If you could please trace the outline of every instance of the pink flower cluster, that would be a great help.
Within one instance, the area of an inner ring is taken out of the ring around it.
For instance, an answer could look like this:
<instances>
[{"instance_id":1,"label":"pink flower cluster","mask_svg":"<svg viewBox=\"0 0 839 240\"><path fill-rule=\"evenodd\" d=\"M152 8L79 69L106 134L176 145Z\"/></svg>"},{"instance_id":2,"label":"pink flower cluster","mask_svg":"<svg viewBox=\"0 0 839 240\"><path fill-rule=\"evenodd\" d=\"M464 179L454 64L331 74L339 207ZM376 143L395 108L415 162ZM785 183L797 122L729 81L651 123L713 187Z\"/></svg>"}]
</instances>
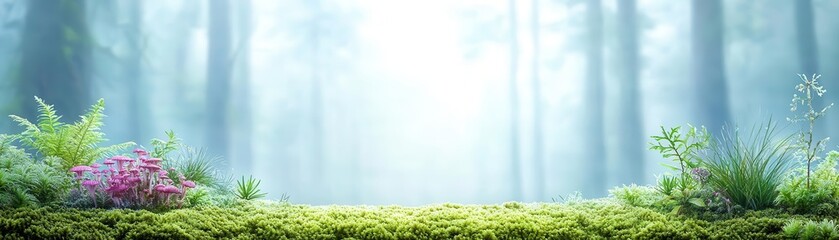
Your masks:
<instances>
[{"instance_id":1,"label":"pink flower cluster","mask_svg":"<svg viewBox=\"0 0 839 240\"><path fill-rule=\"evenodd\" d=\"M179 173L180 186L175 186L173 180L168 177L169 171L174 172L175 168L170 168L168 172L160 166L161 158L150 158L147 152L142 149L134 149L138 159L122 156L117 156L105 159L103 163L107 169L100 170L101 165L97 163L87 166L75 166L69 170L75 174L75 178L80 185L80 190L88 192L96 207L96 193L106 193L116 207L137 207L141 208L165 206L172 207L172 202L176 203L178 208L182 206L187 190L195 187L195 183L187 180Z\"/></svg>"}]
</instances>

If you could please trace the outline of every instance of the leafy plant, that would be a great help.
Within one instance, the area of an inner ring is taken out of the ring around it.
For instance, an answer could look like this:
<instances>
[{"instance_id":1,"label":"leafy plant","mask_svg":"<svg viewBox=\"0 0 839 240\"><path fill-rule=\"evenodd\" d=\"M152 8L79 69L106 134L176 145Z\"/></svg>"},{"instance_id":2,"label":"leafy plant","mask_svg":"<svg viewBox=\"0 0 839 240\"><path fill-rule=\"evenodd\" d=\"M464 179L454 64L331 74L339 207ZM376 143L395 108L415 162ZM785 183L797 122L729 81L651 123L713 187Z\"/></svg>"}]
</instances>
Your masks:
<instances>
[{"instance_id":1,"label":"leafy plant","mask_svg":"<svg viewBox=\"0 0 839 240\"><path fill-rule=\"evenodd\" d=\"M836 223L832 220L825 219L819 222L810 220L804 221L796 219L792 219L783 226L782 230L785 236L789 239L800 239L804 240L817 239L839 239L839 231L837 228Z\"/></svg>"},{"instance_id":2,"label":"leafy plant","mask_svg":"<svg viewBox=\"0 0 839 240\"><path fill-rule=\"evenodd\" d=\"M201 148L202 149L187 146L183 146L177 157L172 160L163 162L165 168L173 168L186 177L186 178L202 185L219 188L223 187L225 180L218 169L215 167L221 164L221 157L208 155L205 149Z\"/></svg>"},{"instance_id":3,"label":"leafy plant","mask_svg":"<svg viewBox=\"0 0 839 240\"><path fill-rule=\"evenodd\" d=\"M19 116L9 115L12 119L26 129L16 137L24 146L37 151L40 155L45 157L52 156L60 158L60 170L65 171L76 165L90 165L96 160L108 155L112 155L135 144L128 142L106 147L99 147L98 144L106 141L104 133L100 132L104 116L104 100L100 99L92 106L88 112L81 116L80 120L72 124L65 124L60 121L61 116L57 115L52 105L46 104L42 99L34 97L39 105L39 117L36 125Z\"/></svg>"},{"instance_id":4,"label":"leafy plant","mask_svg":"<svg viewBox=\"0 0 839 240\"><path fill-rule=\"evenodd\" d=\"M261 181L256 179L251 176L246 180L244 176L242 176L241 180L237 181L237 197L244 200L252 200L264 197L267 193L262 193L259 188Z\"/></svg>"},{"instance_id":5,"label":"leafy plant","mask_svg":"<svg viewBox=\"0 0 839 240\"><path fill-rule=\"evenodd\" d=\"M168 161L168 154L179 149L181 139L177 138L174 131L170 130L165 132L167 136L167 140L163 140L155 138L151 140L151 144L153 148L149 155L153 158L160 158Z\"/></svg>"},{"instance_id":6,"label":"leafy plant","mask_svg":"<svg viewBox=\"0 0 839 240\"><path fill-rule=\"evenodd\" d=\"M709 184L726 195L733 202L745 208L752 209L764 209L772 206L778 194L776 190L783 180L784 174L788 169L790 156L788 146L793 136L777 138L777 126L771 120L765 125L755 125L746 137L742 136L737 128L732 131L725 131L717 141L711 147L705 163L707 168L710 173Z\"/></svg>"},{"instance_id":7,"label":"leafy plant","mask_svg":"<svg viewBox=\"0 0 839 240\"><path fill-rule=\"evenodd\" d=\"M798 96L798 93L793 95L790 111L794 112L798 111L799 105L806 107L801 114L787 119L789 121L794 123L801 122L807 122L809 128L805 131L800 132L797 144L798 151L796 152L797 156L805 161L807 166L806 177L806 187L810 189L810 173L812 162L819 160L818 153L822 152L829 138L824 138L820 140L814 140L814 135L815 121L824 116L826 112L833 104L829 105L818 111L813 105L814 95L821 97L826 93L826 89L821 86L818 81L820 75L814 75L810 78L802 74L798 74L803 83L797 84L796 90L804 94L804 96Z\"/></svg>"},{"instance_id":8,"label":"leafy plant","mask_svg":"<svg viewBox=\"0 0 839 240\"><path fill-rule=\"evenodd\" d=\"M824 160L819 163L812 172L811 184L811 188L806 188L806 175L803 173L808 170L804 167L796 169L790 173L782 184L778 188L779 193L776 202L779 205L788 208L794 212L805 213L812 213L822 209L818 205L826 204L835 205L839 195L839 173L836 169L839 158L839 152L831 151Z\"/></svg>"},{"instance_id":9,"label":"leafy plant","mask_svg":"<svg viewBox=\"0 0 839 240\"><path fill-rule=\"evenodd\" d=\"M684 185L680 183L680 178L673 176L665 175L661 175L658 180L658 184L654 188L660 193L667 196L671 195L679 186L683 186Z\"/></svg>"},{"instance_id":10,"label":"leafy plant","mask_svg":"<svg viewBox=\"0 0 839 240\"><path fill-rule=\"evenodd\" d=\"M57 170L45 164L37 162L22 150L11 146L6 146L4 151L0 155L0 207L52 206L60 204L71 185L69 177L64 173Z\"/></svg>"},{"instance_id":11,"label":"leafy plant","mask_svg":"<svg viewBox=\"0 0 839 240\"><path fill-rule=\"evenodd\" d=\"M679 170L681 174L680 176L684 178L688 176L688 170L699 166L700 160L697 155L698 151L705 149L708 145L710 136L704 127L698 128L688 125L688 130L685 134L681 133L681 126L675 127L668 130L661 126L661 136L650 136L655 141L650 143L650 149L657 151L665 158L670 159L678 164L677 166L665 165L664 166L674 170Z\"/></svg>"}]
</instances>

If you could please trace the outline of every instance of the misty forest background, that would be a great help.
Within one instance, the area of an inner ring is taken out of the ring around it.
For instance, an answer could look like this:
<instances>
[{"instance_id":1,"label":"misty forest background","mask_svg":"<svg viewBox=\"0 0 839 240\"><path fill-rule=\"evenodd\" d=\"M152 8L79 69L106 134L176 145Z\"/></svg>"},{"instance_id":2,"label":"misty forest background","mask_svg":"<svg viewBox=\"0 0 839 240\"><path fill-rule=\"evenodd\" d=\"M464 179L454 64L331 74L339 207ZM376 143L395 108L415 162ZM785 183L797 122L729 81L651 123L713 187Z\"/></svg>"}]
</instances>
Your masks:
<instances>
[{"instance_id":1,"label":"misty forest background","mask_svg":"<svg viewBox=\"0 0 839 240\"><path fill-rule=\"evenodd\" d=\"M839 102L839 17L839 1L823 0L459 0L396 1L352 0L148 0L142 1L0 0L0 116L14 114L36 118L35 94L55 106L65 121L72 121L99 97L107 101L105 131L112 143L133 141L148 147L150 138L165 138L164 130L174 130L185 142L226 158L221 168L229 174L251 175L263 180L262 187L274 200L286 192L294 203L325 204L362 204L497 203L505 201L547 201L579 190L585 198L605 196L608 188L627 183L650 183L665 170L657 153L647 150L648 135L658 134L659 126L703 125L716 134L727 121L747 126L772 116L783 124L799 73L820 73L829 91L825 101ZM839 137L839 115L830 112L820 133ZM9 120L0 121L0 133L15 133L21 130Z\"/></svg>"}]
</instances>

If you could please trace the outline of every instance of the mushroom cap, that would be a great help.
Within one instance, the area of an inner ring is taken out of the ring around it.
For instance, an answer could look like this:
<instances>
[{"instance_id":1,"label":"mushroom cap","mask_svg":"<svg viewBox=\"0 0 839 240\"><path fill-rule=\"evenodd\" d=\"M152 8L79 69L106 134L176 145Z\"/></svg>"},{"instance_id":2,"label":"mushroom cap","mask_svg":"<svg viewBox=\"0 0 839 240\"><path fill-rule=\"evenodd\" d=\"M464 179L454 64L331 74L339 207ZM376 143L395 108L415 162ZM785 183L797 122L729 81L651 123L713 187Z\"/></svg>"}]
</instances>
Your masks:
<instances>
[{"instance_id":1,"label":"mushroom cap","mask_svg":"<svg viewBox=\"0 0 839 240\"><path fill-rule=\"evenodd\" d=\"M162 192L165 187L166 186L162 184L158 184L154 186L154 190L157 191Z\"/></svg>"},{"instance_id":2,"label":"mushroom cap","mask_svg":"<svg viewBox=\"0 0 839 240\"><path fill-rule=\"evenodd\" d=\"M170 185L168 185L163 188L161 192L168 193L180 193L180 191L177 187Z\"/></svg>"},{"instance_id":3,"label":"mushroom cap","mask_svg":"<svg viewBox=\"0 0 839 240\"><path fill-rule=\"evenodd\" d=\"M114 161L121 162L130 161L134 159L124 156L115 156L111 158Z\"/></svg>"},{"instance_id":4,"label":"mushroom cap","mask_svg":"<svg viewBox=\"0 0 839 240\"><path fill-rule=\"evenodd\" d=\"M194 188L196 186L194 182L192 181L190 181L186 180L188 181L183 181L182 184L184 187L190 188Z\"/></svg>"},{"instance_id":5,"label":"mushroom cap","mask_svg":"<svg viewBox=\"0 0 839 240\"><path fill-rule=\"evenodd\" d=\"M163 160L159 158L149 158L145 160L148 163L157 164Z\"/></svg>"},{"instance_id":6,"label":"mushroom cap","mask_svg":"<svg viewBox=\"0 0 839 240\"><path fill-rule=\"evenodd\" d=\"M147 154L147 151L143 149L139 148L137 148L133 150L133 152L139 155L142 155Z\"/></svg>"},{"instance_id":7,"label":"mushroom cap","mask_svg":"<svg viewBox=\"0 0 839 240\"><path fill-rule=\"evenodd\" d=\"M83 187L84 186L88 186L88 187L92 186L96 186L100 183L98 181L92 180L86 180L82 182Z\"/></svg>"},{"instance_id":8,"label":"mushroom cap","mask_svg":"<svg viewBox=\"0 0 839 240\"><path fill-rule=\"evenodd\" d=\"M101 166L101 165L97 163L92 163L94 164L90 165L91 168L96 169L100 168Z\"/></svg>"},{"instance_id":9,"label":"mushroom cap","mask_svg":"<svg viewBox=\"0 0 839 240\"><path fill-rule=\"evenodd\" d=\"M160 166L152 164L148 164L141 166L141 168L145 168L150 170L151 171L158 171L162 169Z\"/></svg>"},{"instance_id":10,"label":"mushroom cap","mask_svg":"<svg viewBox=\"0 0 839 240\"><path fill-rule=\"evenodd\" d=\"M113 185L104 191L109 192L121 192L126 190L130 187L124 184L116 184L118 185Z\"/></svg>"},{"instance_id":11,"label":"mushroom cap","mask_svg":"<svg viewBox=\"0 0 839 240\"><path fill-rule=\"evenodd\" d=\"M114 164L117 163L109 158L107 159L105 159L103 163L104 165L108 165L109 166Z\"/></svg>"},{"instance_id":12,"label":"mushroom cap","mask_svg":"<svg viewBox=\"0 0 839 240\"><path fill-rule=\"evenodd\" d=\"M127 178L127 182L132 183L138 183L142 181L143 180L139 177L133 176L131 176Z\"/></svg>"},{"instance_id":13,"label":"mushroom cap","mask_svg":"<svg viewBox=\"0 0 839 240\"><path fill-rule=\"evenodd\" d=\"M70 171L73 172L80 173L93 170L92 169L90 166L79 165L81 166L76 166L71 168Z\"/></svg>"}]
</instances>

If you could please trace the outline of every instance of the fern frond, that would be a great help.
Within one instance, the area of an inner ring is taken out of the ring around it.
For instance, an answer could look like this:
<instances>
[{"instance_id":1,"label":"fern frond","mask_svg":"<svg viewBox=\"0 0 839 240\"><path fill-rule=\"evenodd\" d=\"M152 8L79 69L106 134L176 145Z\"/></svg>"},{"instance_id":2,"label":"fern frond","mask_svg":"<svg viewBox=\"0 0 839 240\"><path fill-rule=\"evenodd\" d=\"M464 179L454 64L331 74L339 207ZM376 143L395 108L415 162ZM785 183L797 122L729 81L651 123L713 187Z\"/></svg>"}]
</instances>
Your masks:
<instances>
[{"instance_id":1,"label":"fern frond","mask_svg":"<svg viewBox=\"0 0 839 240\"><path fill-rule=\"evenodd\" d=\"M97 144L104 140L102 139L103 135L97 132L103 124L101 119L105 116L102 112L104 109L104 99L99 99L84 116L83 114L80 120L71 127L76 142L74 143L75 149L69 157L69 159L64 159L73 163L82 163L91 162L96 159L90 158L82 153L83 147L91 148L91 146L95 149L96 144Z\"/></svg>"},{"instance_id":2,"label":"fern frond","mask_svg":"<svg viewBox=\"0 0 839 240\"><path fill-rule=\"evenodd\" d=\"M181 141L175 134L173 130L169 130L165 132L168 138L166 141L156 138L151 140L151 142L153 149L150 155L155 158L161 158L168 161L167 156L168 154L178 149Z\"/></svg>"},{"instance_id":3,"label":"fern frond","mask_svg":"<svg viewBox=\"0 0 839 240\"><path fill-rule=\"evenodd\" d=\"M124 151L131 148L131 147L136 145L136 143L132 142L125 142L123 143L117 144L105 147L96 148L93 155L92 159L97 159L102 158L105 156L116 155L120 154Z\"/></svg>"},{"instance_id":4,"label":"fern frond","mask_svg":"<svg viewBox=\"0 0 839 240\"><path fill-rule=\"evenodd\" d=\"M40 98L35 95L35 99L39 106L39 110L38 125L42 131L49 133L54 133L64 124L60 122L61 116L57 115L53 105L48 105Z\"/></svg>"}]
</instances>

